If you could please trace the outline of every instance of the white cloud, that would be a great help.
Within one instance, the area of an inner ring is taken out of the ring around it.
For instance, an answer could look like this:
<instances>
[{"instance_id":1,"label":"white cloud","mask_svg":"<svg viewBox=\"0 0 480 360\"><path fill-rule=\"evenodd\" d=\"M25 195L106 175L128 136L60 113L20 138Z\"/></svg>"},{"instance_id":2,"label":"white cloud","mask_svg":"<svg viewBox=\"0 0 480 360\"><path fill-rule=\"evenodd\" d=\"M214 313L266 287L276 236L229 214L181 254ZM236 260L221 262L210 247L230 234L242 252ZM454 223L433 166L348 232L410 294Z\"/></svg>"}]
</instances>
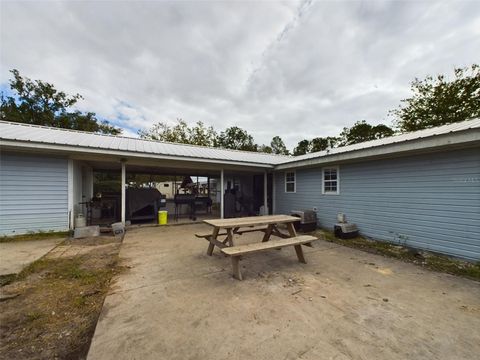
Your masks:
<instances>
[{"instance_id":1,"label":"white cloud","mask_svg":"<svg viewBox=\"0 0 480 360\"><path fill-rule=\"evenodd\" d=\"M253 134L259 143L266 143L275 135L281 135L290 147L303 138L338 134L342 128L362 119L373 123L388 122L387 112L398 105L401 99L408 95L409 83L414 77L451 72L454 66L462 66L478 61L480 10L477 2L402 2L398 1L340 2L162 2L158 1L132 2L91 1L87 2L3 2L1 6L0 84L5 84L9 77L8 69L17 68L24 76L45 80L70 93L81 93L85 98L79 108L92 111L126 128L125 134L134 135L136 130L159 121L174 122L177 117L190 122L202 121L220 130L231 125L241 126Z\"/></svg>"}]
</instances>

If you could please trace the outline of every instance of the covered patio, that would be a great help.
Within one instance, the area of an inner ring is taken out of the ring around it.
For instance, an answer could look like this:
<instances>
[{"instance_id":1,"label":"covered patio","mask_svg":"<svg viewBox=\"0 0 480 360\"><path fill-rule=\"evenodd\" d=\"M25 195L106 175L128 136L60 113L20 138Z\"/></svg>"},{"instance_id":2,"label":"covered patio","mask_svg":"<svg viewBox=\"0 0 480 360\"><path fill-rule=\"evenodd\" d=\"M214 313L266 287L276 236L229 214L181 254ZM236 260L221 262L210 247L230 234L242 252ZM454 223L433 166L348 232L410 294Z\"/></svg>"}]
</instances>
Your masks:
<instances>
[{"instance_id":1,"label":"covered patio","mask_svg":"<svg viewBox=\"0 0 480 360\"><path fill-rule=\"evenodd\" d=\"M168 223L188 223L213 218L237 217L272 214L274 210L274 188L273 173L267 164L250 166L203 161L160 160L148 159L88 156L89 155L76 155L69 160L69 219L71 228L75 227L76 219L79 215L85 217L87 225L97 224L107 226L114 222L134 224L156 224L158 220L157 213L161 210L168 211Z\"/></svg>"}]
</instances>

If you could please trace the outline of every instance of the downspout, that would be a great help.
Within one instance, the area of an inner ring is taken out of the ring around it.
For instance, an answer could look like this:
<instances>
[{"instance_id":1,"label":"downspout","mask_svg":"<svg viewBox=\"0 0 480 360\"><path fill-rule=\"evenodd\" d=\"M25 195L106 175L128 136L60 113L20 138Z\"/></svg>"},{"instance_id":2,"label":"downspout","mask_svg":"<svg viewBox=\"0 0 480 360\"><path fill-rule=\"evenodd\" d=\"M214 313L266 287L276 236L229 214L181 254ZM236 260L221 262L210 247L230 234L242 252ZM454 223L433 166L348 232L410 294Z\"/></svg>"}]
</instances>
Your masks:
<instances>
[{"instance_id":1,"label":"downspout","mask_svg":"<svg viewBox=\"0 0 480 360\"><path fill-rule=\"evenodd\" d=\"M74 175L73 172L74 172L73 159L68 159L67 172L67 199L68 205L67 204L68 214L68 229L73 231L74 227L74 207L73 200L74 196L73 191L74 191L73 180Z\"/></svg>"}]
</instances>

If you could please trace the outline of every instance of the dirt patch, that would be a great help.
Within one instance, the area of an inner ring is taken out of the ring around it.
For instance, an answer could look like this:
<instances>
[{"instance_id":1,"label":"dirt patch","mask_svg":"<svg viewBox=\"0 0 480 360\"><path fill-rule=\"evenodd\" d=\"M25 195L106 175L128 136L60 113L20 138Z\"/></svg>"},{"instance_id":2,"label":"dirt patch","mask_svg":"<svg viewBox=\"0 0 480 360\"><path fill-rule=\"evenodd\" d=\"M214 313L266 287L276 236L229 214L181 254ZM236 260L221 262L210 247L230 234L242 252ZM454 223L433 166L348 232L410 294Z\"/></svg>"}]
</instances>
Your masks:
<instances>
[{"instance_id":1,"label":"dirt patch","mask_svg":"<svg viewBox=\"0 0 480 360\"><path fill-rule=\"evenodd\" d=\"M15 274L7 274L3 275L0 275L0 287L7 285L11 283L16 279L17 275Z\"/></svg>"},{"instance_id":2,"label":"dirt patch","mask_svg":"<svg viewBox=\"0 0 480 360\"><path fill-rule=\"evenodd\" d=\"M86 357L100 311L112 277L122 269L118 264L118 256L121 240L113 237L100 237L91 239L69 240L41 259L33 263L16 276L12 282L1 289L3 300L0 304L0 359L82 359ZM84 250L76 251L72 254L68 249L73 246Z\"/></svg>"},{"instance_id":3,"label":"dirt patch","mask_svg":"<svg viewBox=\"0 0 480 360\"><path fill-rule=\"evenodd\" d=\"M430 270L442 272L467 278L474 280L480 281L480 262L475 263L454 259L450 257L410 248L385 242L359 237L348 239L340 239L335 237L331 232L325 231L321 231L327 241L372 253L398 259L421 266ZM317 232L312 233L314 236Z\"/></svg>"}]
</instances>

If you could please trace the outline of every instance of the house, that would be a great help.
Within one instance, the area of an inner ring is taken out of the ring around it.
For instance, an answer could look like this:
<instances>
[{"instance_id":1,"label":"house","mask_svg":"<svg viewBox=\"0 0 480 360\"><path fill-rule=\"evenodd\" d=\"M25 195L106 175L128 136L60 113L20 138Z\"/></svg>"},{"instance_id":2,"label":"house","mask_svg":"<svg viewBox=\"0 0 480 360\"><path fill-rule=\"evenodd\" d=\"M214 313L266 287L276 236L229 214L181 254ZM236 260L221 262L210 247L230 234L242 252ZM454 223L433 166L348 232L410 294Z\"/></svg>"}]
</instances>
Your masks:
<instances>
[{"instance_id":1,"label":"house","mask_svg":"<svg viewBox=\"0 0 480 360\"><path fill-rule=\"evenodd\" d=\"M215 180L219 191L217 216L260 213L262 209L269 213L289 213L293 210L312 209L317 210L318 226L332 230L338 213L345 213L349 221L357 224L362 235L377 239L473 260L480 260L480 119L463 122L295 157L184 145L5 122L0 122L0 235L9 235L42 230L65 230L73 227L76 215L84 212L83 204L94 198L95 174L109 173L118 178L117 198L119 204L116 216L125 223L125 192L130 174L151 174L175 176L197 176Z\"/></svg>"}]
</instances>

